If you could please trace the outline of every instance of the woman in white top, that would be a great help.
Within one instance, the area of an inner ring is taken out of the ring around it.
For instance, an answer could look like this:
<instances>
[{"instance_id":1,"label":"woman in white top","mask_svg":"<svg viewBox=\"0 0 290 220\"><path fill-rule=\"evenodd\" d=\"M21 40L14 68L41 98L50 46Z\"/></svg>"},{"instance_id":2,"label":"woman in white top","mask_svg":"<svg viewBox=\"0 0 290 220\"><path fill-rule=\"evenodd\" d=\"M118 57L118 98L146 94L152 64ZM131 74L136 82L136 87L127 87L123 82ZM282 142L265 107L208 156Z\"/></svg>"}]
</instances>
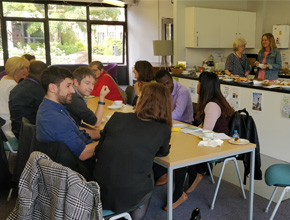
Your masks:
<instances>
[{"instance_id":1,"label":"woman in white top","mask_svg":"<svg viewBox=\"0 0 290 220\"><path fill-rule=\"evenodd\" d=\"M0 117L7 121L6 122L5 124L2 128L5 134L9 137L14 137L14 135L11 130L11 124L9 108L8 104L10 92L17 84L22 78L26 78L28 74L29 70L29 66L30 64L28 60L24 58L18 57L13 57L8 59L5 65L5 70L8 75L4 76L0 81Z\"/></svg>"}]
</instances>

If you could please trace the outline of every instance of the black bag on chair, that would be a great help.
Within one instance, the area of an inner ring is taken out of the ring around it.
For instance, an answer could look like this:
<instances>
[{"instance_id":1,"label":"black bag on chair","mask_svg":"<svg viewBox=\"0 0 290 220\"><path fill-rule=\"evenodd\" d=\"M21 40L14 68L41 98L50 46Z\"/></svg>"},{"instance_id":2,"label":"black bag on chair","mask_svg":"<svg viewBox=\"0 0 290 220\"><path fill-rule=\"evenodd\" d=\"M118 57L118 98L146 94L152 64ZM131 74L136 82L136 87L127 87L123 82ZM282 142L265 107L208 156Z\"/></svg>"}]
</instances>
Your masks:
<instances>
[{"instance_id":1,"label":"black bag on chair","mask_svg":"<svg viewBox=\"0 0 290 220\"><path fill-rule=\"evenodd\" d=\"M253 119L246 110L247 109L241 109L243 110L236 111L234 115L232 116L230 124L230 136L232 136L234 132L234 130L238 130L240 138L243 138L248 140L252 143L256 144L255 153L255 168L254 179L257 180L262 180L261 162L260 155L260 148L258 136L255 123ZM244 171L244 184L246 184L246 178L250 172L250 153L246 153L246 154L239 155L238 159L243 161L245 170Z\"/></svg>"}]
</instances>

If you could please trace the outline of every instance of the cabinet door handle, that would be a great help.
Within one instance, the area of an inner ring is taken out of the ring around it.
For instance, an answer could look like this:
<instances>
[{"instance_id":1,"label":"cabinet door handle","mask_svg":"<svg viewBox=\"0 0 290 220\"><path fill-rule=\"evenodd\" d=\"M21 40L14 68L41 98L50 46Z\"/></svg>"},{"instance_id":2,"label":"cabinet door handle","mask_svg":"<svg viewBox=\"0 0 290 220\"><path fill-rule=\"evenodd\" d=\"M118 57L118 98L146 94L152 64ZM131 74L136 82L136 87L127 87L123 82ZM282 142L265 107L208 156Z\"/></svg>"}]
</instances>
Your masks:
<instances>
[{"instance_id":1,"label":"cabinet door handle","mask_svg":"<svg viewBox=\"0 0 290 220\"><path fill-rule=\"evenodd\" d=\"M198 32L196 32L197 38L197 48L198 46L198 40L199 42Z\"/></svg>"}]
</instances>

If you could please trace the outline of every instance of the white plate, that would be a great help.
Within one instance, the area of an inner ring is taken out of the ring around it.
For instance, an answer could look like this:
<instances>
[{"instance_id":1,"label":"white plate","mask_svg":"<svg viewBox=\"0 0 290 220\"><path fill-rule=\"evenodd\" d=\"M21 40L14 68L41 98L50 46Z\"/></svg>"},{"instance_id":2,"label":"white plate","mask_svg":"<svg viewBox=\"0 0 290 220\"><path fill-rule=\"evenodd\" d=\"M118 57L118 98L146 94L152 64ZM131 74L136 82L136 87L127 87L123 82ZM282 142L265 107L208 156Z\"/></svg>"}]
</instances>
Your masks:
<instances>
[{"instance_id":1,"label":"white plate","mask_svg":"<svg viewBox=\"0 0 290 220\"><path fill-rule=\"evenodd\" d=\"M187 128L189 126L185 124L173 124L172 127L185 128Z\"/></svg>"},{"instance_id":2,"label":"white plate","mask_svg":"<svg viewBox=\"0 0 290 220\"><path fill-rule=\"evenodd\" d=\"M236 143L235 144L234 139L230 139L229 142L229 143L239 145L244 145L249 143L250 142L246 139L240 139L240 143Z\"/></svg>"},{"instance_id":3,"label":"white plate","mask_svg":"<svg viewBox=\"0 0 290 220\"><path fill-rule=\"evenodd\" d=\"M290 88L290 86L286 85L282 85L281 88L289 90Z\"/></svg>"},{"instance_id":4,"label":"white plate","mask_svg":"<svg viewBox=\"0 0 290 220\"><path fill-rule=\"evenodd\" d=\"M122 108L123 106L124 105L119 106L113 105L107 107L112 110L116 110Z\"/></svg>"},{"instance_id":5,"label":"white plate","mask_svg":"<svg viewBox=\"0 0 290 220\"><path fill-rule=\"evenodd\" d=\"M251 81L234 81L237 83L245 84L249 84L253 82Z\"/></svg>"},{"instance_id":6,"label":"white plate","mask_svg":"<svg viewBox=\"0 0 290 220\"><path fill-rule=\"evenodd\" d=\"M282 86L279 85L271 85L267 86L265 85L262 87L267 88L278 88Z\"/></svg>"},{"instance_id":7,"label":"white plate","mask_svg":"<svg viewBox=\"0 0 290 220\"><path fill-rule=\"evenodd\" d=\"M226 78L222 80L228 82L233 81L233 79L232 79L231 79Z\"/></svg>"},{"instance_id":8,"label":"white plate","mask_svg":"<svg viewBox=\"0 0 290 220\"><path fill-rule=\"evenodd\" d=\"M182 72L182 75L190 75L190 72Z\"/></svg>"}]
</instances>

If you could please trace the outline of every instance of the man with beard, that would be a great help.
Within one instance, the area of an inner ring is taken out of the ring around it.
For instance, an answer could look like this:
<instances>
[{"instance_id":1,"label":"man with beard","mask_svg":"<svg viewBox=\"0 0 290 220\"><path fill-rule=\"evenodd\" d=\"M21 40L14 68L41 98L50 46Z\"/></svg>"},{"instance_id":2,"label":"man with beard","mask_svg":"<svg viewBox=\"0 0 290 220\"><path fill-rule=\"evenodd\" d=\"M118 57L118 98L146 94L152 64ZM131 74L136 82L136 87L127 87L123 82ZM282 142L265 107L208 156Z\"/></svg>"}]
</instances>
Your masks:
<instances>
[{"instance_id":1,"label":"man with beard","mask_svg":"<svg viewBox=\"0 0 290 220\"><path fill-rule=\"evenodd\" d=\"M86 160L92 157L96 146L99 142L93 142L88 134L83 130L79 130L78 126L72 118L64 105L72 103L72 96L75 92L73 85L73 75L67 69L59 67L50 67L44 71L41 77L41 82L46 94L43 101L39 107L36 120L36 137L39 142L51 142L60 141L67 145L75 156L82 160Z\"/></svg>"}]
</instances>

